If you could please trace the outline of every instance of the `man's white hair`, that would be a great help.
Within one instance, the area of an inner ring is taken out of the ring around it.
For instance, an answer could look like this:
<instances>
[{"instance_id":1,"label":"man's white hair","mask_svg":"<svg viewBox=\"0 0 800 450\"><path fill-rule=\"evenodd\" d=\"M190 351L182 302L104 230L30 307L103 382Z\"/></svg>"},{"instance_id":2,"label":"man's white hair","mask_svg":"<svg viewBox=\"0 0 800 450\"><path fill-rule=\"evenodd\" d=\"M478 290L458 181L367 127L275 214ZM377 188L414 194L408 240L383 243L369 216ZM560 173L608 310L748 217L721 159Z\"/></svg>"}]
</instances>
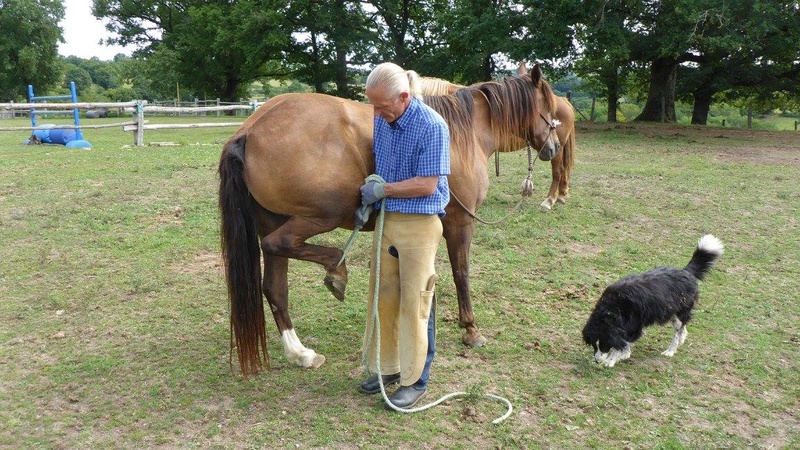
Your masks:
<instances>
[{"instance_id":1,"label":"man's white hair","mask_svg":"<svg viewBox=\"0 0 800 450\"><path fill-rule=\"evenodd\" d=\"M421 82L418 73L412 70L405 70L396 64L389 62L379 64L374 68L367 78L365 88L369 90L374 87L381 86L387 90L387 94L392 97L398 96L403 92L408 92L410 95L421 99Z\"/></svg>"}]
</instances>

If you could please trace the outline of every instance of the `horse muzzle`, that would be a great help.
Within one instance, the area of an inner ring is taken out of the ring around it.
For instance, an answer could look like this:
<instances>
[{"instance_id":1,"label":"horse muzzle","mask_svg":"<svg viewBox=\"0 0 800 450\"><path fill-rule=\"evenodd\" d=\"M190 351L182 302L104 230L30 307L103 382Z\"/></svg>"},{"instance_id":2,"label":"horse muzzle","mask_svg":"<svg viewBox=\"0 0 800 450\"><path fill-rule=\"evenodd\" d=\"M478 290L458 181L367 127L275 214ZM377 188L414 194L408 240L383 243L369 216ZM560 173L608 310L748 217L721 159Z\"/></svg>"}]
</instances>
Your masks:
<instances>
[{"instance_id":1,"label":"horse muzzle","mask_svg":"<svg viewBox=\"0 0 800 450\"><path fill-rule=\"evenodd\" d=\"M543 161L549 161L556 157L560 149L560 144L557 140L549 139L546 143L540 150L538 154L539 159Z\"/></svg>"}]
</instances>

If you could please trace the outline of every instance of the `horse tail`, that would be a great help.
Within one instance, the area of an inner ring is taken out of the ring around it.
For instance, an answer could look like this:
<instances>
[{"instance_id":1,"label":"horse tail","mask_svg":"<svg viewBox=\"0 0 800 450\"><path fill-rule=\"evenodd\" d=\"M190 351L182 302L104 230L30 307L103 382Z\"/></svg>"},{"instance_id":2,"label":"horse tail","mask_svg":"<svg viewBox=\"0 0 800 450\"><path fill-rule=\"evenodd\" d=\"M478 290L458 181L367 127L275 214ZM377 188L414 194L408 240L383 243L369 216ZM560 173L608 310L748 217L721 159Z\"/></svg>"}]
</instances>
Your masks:
<instances>
[{"instance_id":1,"label":"horse tail","mask_svg":"<svg viewBox=\"0 0 800 450\"><path fill-rule=\"evenodd\" d=\"M574 166L575 158L576 140L574 123L565 142L562 149L563 155L564 176L568 183L571 172Z\"/></svg>"},{"instance_id":2,"label":"horse tail","mask_svg":"<svg viewBox=\"0 0 800 450\"><path fill-rule=\"evenodd\" d=\"M560 107L565 107L570 108L566 111L572 116L570 121L571 128L562 149L563 159L563 174L568 186L570 178L570 175L575 163L576 140L575 131L575 119L574 108L571 102L565 98L559 98Z\"/></svg>"},{"instance_id":3,"label":"horse tail","mask_svg":"<svg viewBox=\"0 0 800 450\"><path fill-rule=\"evenodd\" d=\"M256 373L263 369L261 355L268 368L269 360L266 340L264 308L261 291L260 251L259 242L253 211L252 198L245 181L245 135L230 139L224 146L218 169L220 179L219 192L219 206L221 214L221 247L230 307L230 345L231 359L235 345L237 351L241 373L245 376Z\"/></svg>"}]
</instances>

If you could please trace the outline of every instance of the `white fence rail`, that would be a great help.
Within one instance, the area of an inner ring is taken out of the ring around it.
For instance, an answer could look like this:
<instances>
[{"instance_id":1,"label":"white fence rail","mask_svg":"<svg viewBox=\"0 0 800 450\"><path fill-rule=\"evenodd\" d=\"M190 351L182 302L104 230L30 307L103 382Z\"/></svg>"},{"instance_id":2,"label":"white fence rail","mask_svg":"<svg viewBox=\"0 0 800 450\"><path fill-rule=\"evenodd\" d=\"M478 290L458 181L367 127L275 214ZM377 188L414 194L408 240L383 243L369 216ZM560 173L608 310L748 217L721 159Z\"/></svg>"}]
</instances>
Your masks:
<instances>
[{"instance_id":1,"label":"white fence rail","mask_svg":"<svg viewBox=\"0 0 800 450\"><path fill-rule=\"evenodd\" d=\"M120 127L126 132L133 132L135 146L144 146L144 131L158 129L175 129L240 126L243 122L221 122L178 124L163 123L159 124L150 124L144 118L147 113L164 114L174 113L181 114L192 114L240 110L251 112L255 110L261 103L252 103L247 105L237 104L216 106L196 107L150 106L146 101L130 101L132 102L109 103L0 103L0 111L29 110L34 110L39 114L45 114L49 110L64 110L77 108L83 110L103 108L114 109L131 112L134 120L130 121L107 124L87 125L58 125L50 128L61 129L92 129ZM0 127L0 131L22 131L31 130L31 127Z\"/></svg>"}]
</instances>

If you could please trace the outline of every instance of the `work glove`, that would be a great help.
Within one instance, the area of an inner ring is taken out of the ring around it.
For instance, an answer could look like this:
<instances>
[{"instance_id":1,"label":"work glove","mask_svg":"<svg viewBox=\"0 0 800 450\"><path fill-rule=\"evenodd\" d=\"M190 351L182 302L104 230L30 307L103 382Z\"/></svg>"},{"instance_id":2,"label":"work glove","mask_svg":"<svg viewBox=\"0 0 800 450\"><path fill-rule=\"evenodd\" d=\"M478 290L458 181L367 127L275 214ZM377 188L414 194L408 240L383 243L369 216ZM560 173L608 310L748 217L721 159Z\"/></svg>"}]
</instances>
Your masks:
<instances>
[{"instance_id":1,"label":"work glove","mask_svg":"<svg viewBox=\"0 0 800 450\"><path fill-rule=\"evenodd\" d=\"M383 182L373 180L369 180L360 188L361 194L362 205L371 205L385 197L384 189L385 183Z\"/></svg>"},{"instance_id":2,"label":"work glove","mask_svg":"<svg viewBox=\"0 0 800 450\"><path fill-rule=\"evenodd\" d=\"M366 205L363 205L356 209L354 216L354 222L356 230L360 230L369 219L371 214L373 210L373 206L370 204Z\"/></svg>"}]
</instances>

